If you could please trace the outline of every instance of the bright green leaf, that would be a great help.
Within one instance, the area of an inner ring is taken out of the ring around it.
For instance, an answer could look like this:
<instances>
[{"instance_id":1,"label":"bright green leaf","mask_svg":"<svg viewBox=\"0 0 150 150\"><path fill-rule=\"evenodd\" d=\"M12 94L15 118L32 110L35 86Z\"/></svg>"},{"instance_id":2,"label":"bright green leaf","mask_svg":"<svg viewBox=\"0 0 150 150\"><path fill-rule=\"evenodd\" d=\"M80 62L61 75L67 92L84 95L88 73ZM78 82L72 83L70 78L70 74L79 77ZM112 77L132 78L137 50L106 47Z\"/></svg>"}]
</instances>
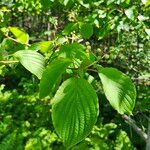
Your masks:
<instances>
[{"instance_id":1,"label":"bright green leaf","mask_svg":"<svg viewBox=\"0 0 150 150\"><path fill-rule=\"evenodd\" d=\"M125 10L125 13L128 18L132 20L134 20L135 16L134 15L134 7L132 7L130 8Z\"/></svg>"},{"instance_id":2,"label":"bright green leaf","mask_svg":"<svg viewBox=\"0 0 150 150\"><path fill-rule=\"evenodd\" d=\"M132 82L126 75L114 68L103 68L99 69L99 75L101 79L103 86L104 92L108 100L112 106L112 107L118 111L118 113L122 114L126 113L127 114L132 114L132 111L134 107L135 103L136 96L136 92L134 84Z\"/></svg>"},{"instance_id":3,"label":"bright green leaf","mask_svg":"<svg viewBox=\"0 0 150 150\"><path fill-rule=\"evenodd\" d=\"M78 0L79 4L86 8L90 8L90 4L88 3L86 3L82 0Z\"/></svg>"},{"instance_id":4,"label":"bright green leaf","mask_svg":"<svg viewBox=\"0 0 150 150\"><path fill-rule=\"evenodd\" d=\"M60 2L61 3L66 6L69 2L69 0L59 0Z\"/></svg>"},{"instance_id":5,"label":"bright green leaf","mask_svg":"<svg viewBox=\"0 0 150 150\"><path fill-rule=\"evenodd\" d=\"M145 31L150 38L150 29L145 29Z\"/></svg>"},{"instance_id":6,"label":"bright green leaf","mask_svg":"<svg viewBox=\"0 0 150 150\"><path fill-rule=\"evenodd\" d=\"M80 33L83 38L88 39L93 35L93 26L89 23L85 23L81 25Z\"/></svg>"},{"instance_id":7,"label":"bright green leaf","mask_svg":"<svg viewBox=\"0 0 150 150\"><path fill-rule=\"evenodd\" d=\"M147 8L150 4L150 0L147 0L146 4L145 5Z\"/></svg>"},{"instance_id":8,"label":"bright green leaf","mask_svg":"<svg viewBox=\"0 0 150 150\"><path fill-rule=\"evenodd\" d=\"M115 141L115 145L114 150L136 150L136 148L134 148L126 132L121 130L117 136L116 140Z\"/></svg>"},{"instance_id":9,"label":"bright green leaf","mask_svg":"<svg viewBox=\"0 0 150 150\"><path fill-rule=\"evenodd\" d=\"M53 42L51 41L40 41L42 42L33 43L29 48L29 49L36 50L40 50L40 52L44 53L49 52L50 52L50 51L53 47Z\"/></svg>"},{"instance_id":10,"label":"bright green leaf","mask_svg":"<svg viewBox=\"0 0 150 150\"><path fill-rule=\"evenodd\" d=\"M148 7L150 4L150 0L142 0L142 3L146 6L144 7Z\"/></svg>"},{"instance_id":11,"label":"bright green leaf","mask_svg":"<svg viewBox=\"0 0 150 150\"><path fill-rule=\"evenodd\" d=\"M19 50L21 51L17 51L15 54L14 52L14 56L18 58L21 64L29 71L35 75L40 79L42 75L44 68L45 63L44 58L42 55L35 51L29 50Z\"/></svg>"},{"instance_id":12,"label":"bright green leaf","mask_svg":"<svg viewBox=\"0 0 150 150\"><path fill-rule=\"evenodd\" d=\"M69 0L64 0L64 5L66 6L68 4Z\"/></svg>"},{"instance_id":13,"label":"bright green leaf","mask_svg":"<svg viewBox=\"0 0 150 150\"><path fill-rule=\"evenodd\" d=\"M60 77L65 71L71 62L69 59L68 59L61 58L57 59L51 62L44 71L40 82L40 98L43 98L48 95L51 91L54 85Z\"/></svg>"},{"instance_id":14,"label":"bright green leaf","mask_svg":"<svg viewBox=\"0 0 150 150\"><path fill-rule=\"evenodd\" d=\"M52 102L53 103L52 108L52 118L55 129L58 134L63 140L65 146L69 148L83 140L91 131L93 127L93 126L96 122L98 113L99 111L98 102L98 98L95 91L91 85L86 80L79 78L71 78L62 83L62 84L56 93L56 94Z\"/></svg>"},{"instance_id":15,"label":"bright green leaf","mask_svg":"<svg viewBox=\"0 0 150 150\"><path fill-rule=\"evenodd\" d=\"M40 51L44 53L47 52L52 49L53 46L53 42L49 41L41 41L43 42L39 42L40 46Z\"/></svg>"},{"instance_id":16,"label":"bright green leaf","mask_svg":"<svg viewBox=\"0 0 150 150\"><path fill-rule=\"evenodd\" d=\"M20 29L16 27L9 27L9 29L15 37L17 40L19 42L23 44L28 44L29 39L29 35Z\"/></svg>"},{"instance_id":17,"label":"bright green leaf","mask_svg":"<svg viewBox=\"0 0 150 150\"><path fill-rule=\"evenodd\" d=\"M86 47L84 45L77 43L73 43L71 44L66 44L62 45L59 52L61 57L68 58L72 59L74 65L71 67L75 67L78 68L81 64L86 62L86 64L90 62L89 54L90 53L86 52Z\"/></svg>"}]
</instances>

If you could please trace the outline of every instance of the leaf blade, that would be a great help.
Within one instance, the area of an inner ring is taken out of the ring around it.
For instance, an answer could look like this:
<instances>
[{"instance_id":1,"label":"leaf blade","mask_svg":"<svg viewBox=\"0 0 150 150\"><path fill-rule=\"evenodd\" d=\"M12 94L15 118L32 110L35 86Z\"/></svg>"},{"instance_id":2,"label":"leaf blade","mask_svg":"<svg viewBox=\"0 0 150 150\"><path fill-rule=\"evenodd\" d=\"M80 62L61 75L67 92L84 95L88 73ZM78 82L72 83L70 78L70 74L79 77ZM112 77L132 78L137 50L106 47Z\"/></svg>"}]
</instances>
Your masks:
<instances>
[{"instance_id":1,"label":"leaf blade","mask_svg":"<svg viewBox=\"0 0 150 150\"><path fill-rule=\"evenodd\" d=\"M18 42L22 43L23 44L28 44L29 40L29 35L23 31L21 30L17 27L9 27L9 29L16 38Z\"/></svg>"},{"instance_id":2,"label":"leaf blade","mask_svg":"<svg viewBox=\"0 0 150 150\"><path fill-rule=\"evenodd\" d=\"M35 51L29 50L21 50L19 51L18 51L15 53L14 54L15 57L19 59L20 63L29 71L35 75L40 79L42 75L44 69L45 63L44 57L39 53Z\"/></svg>"},{"instance_id":3,"label":"leaf blade","mask_svg":"<svg viewBox=\"0 0 150 150\"><path fill-rule=\"evenodd\" d=\"M80 29L80 33L83 38L88 39L93 35L93 26L89 23L86 23L82 24L82 25Z\"/></svg>"},{"instance_id":4,"label":"leaf blade","mask_svg":"<svg viewBox=\"0 0 150 150\"><path fill-rule=\"evenodd\" d=\"M70 59L58 58L60 59L57 59L51 62L44 71L40 82L40 98L43 98L49 94L54 85L57 81L58 79L63 73L71 62Z\"/></svg>"},{"instance_id":5,"label":"leaf blade","mask_svg":"<svg viewBox=\"0 0 150 150\"><path fill-rule=\"evenodd\" d=\"M132 82L126 75L114 68L101 68L99 72L100 79L101 79L104 91L105 94L108 100L112 106L112 107L118 111L118 113L122 114L126 113L127 114L132 114L132 111L134 107L135 103L136 96L136 92L135 87Z\"/></svg>"},{"instance_id":6,"label":"leaf blade","mask_svg":"<svg viewBox=\"0 0 150 150\"><path fill-rule=\"evenodd\" d=\"M52 117L54 126L59 136L63 139L65 146L69 148L78 143L86 137L90 132L93 126L96 122L98 113L99 112L98 105L98 99L94 89L93 88L86 80L79 78L70 78L64 82L56 93L56 94L53 100L52 111Z\"/></svg>"}]
</instances>

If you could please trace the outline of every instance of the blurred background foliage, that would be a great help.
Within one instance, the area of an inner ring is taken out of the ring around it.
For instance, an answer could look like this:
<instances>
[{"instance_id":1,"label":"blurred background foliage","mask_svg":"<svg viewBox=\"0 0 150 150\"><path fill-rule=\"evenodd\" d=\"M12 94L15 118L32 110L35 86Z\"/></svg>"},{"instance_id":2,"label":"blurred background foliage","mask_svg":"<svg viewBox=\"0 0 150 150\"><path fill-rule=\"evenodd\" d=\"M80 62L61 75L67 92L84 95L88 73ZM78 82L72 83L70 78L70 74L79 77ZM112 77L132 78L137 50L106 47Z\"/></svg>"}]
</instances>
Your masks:
<instances>
[{"instance_id":1,"label":"blurred background foliage","mask_svg":"<svg viewBox=\"0 0 150 150\"><path fill-rule=\"evenodd\" d=\"M56 0L1 0L0 3L0 150L23 150L21 149L29 150L58 149L63 150L64 148L61 141L56 134L53 127L51 119L51 107L49 98L39 99L38 92L39 88L38 85L39 81L36 77L32 75L21 66L15 63L6 64L2 61L12 60L11 55L18 50L27 49L40 50L47 60L52 53L52 49L57 51L60 45L69 42L76 42L81 43L86 46L88 51L92 51L99 61L99 65L115 67L129 75L136 85L137 89L137 100L133 115L137 125L147 132L147 122L146 117L150 115L150 53L150 0L138 0L134 1L128 0ZM144 141L130 128L116 111L110 107L103 93L96 80L92 84L97 88L100 104L100 114L97 123L92 132L85 140L73 148L73 150L87 149L92 150L119 150L144 149L145 145ZM11 26L19 27L29 35L30 44L23 44L15 41L11 38L12 34L8 33L8 28ZM97 77L96 73L88 71L91 76Z\"/></svg>"}]
</instances>

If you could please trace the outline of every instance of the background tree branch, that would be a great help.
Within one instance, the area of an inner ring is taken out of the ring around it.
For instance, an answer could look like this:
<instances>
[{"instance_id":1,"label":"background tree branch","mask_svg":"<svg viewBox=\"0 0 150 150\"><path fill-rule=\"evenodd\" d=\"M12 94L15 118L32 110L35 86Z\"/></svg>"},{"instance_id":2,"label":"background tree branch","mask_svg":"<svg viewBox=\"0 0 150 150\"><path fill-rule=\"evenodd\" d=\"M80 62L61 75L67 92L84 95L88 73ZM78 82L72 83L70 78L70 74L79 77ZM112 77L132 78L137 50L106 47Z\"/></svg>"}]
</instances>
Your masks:
<instances>
[{"instance_id":1,"label":"background tree branch","mask_svg":"<svg viewBox=\"0 0 150 150\"><path fill-rule=\"evenodd\" d=\"M146 142L147 141L147 137L148 137L146 133L142 131L142 129L138 127L133 119L126 115L124 115L122 116L124 120L125 120L127 124L129 124L140 137Z\"/></svg>"}]
</instances>

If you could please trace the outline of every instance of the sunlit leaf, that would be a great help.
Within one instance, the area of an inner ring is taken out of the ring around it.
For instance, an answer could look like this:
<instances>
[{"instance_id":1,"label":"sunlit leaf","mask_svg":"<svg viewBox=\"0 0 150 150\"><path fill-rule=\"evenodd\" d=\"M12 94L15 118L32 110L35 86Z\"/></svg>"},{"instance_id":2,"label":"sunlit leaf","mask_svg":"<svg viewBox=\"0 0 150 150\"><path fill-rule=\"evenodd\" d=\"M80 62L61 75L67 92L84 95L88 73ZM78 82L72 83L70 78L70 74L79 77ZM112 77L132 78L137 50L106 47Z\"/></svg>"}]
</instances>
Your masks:
<instances>
[{"instance_id":1,"label":"sunlit leaf","mask_svg":"<svg viewBox=\"0 0 150 150\"><path fill-rule=\"evenodd\" d=\"M128 18L132 20L134 20L135 16L134 15L134 7L132 7L130 8L125 10L125 13Z\"/></svg>"},{"instance_id":2,"label":"sunlit leaf","mask_svg":"<svg viewBox=\"0 0 150 150\"><path fill-rule=\"evenodd\" d=\"M29 39L29 35L28 34L17 27L9 27L9 29L15 37L17 41L23 44L28 44Z\"/></svg>"},{"instance_id":3,"label":"sunlit leaf","mask_svg":"<svg viewBox=\"0 0 150 150\"><path fill-rule=\"evenodd\" d=\"M150 38L150 29L145 29L145 31Z\"/></svg>"},{"instance_id":4,"label":"sunlit leaf","mask_svg":"<svg viewBox=\"0 0 150 150\"><path fill-rule=\"evenodd\" d=\"M78 143L82 140L89 134L93 127L93 126L96 122L99 109L98 108L98 98L95 91L91 85L86 80L79 78L71 78L62 83L62 84L58 90L52 102L52 118L55 129L58 134L63 140L65 146L69 148Z\"/></svg>"},{"instance_id":5,"label":"sunlit leaf","mask_svg":"<svg viewBox=\"0 0 150 150\"><path fill-rule=\"evenodd\" d=\"M130 149L134 150L135 150L135 149L132 144L126 132L121 130L117 136L117 137L115 141L115 145L114 150L132 150Z\"/></svg>"},{"instance_id":6,"label":"sunlit leaf","mask_svg":"<svg viewBox=\"0 0 150 150\"><path fill-rule=\"evenodd\" d=\"M29 49L36 50L41 50L39 51L43 53L50 52L52 50L53 46L53 42L51 41L40 41L42 42L33 43L29 48Z\"/></svg>"},{"instance_id":7,"label":"sunlit leaf","mask_svg":"<svg viewBox=\"0 0 150 150\"><path fill-rule=\"evenodd\" d=\"M112 107L118 111L118 113L122 114L126 113L127 114L132 114L132 111L134 107L135 103L136 96L136 92L135 87L131 80L124 74L118 70L114 68L102 68L100 69L99 70L99 75L101 79L103 86L104 92L108 100L112 106Z\"/></svg>"},{"instance_id":8,"label":"sunlit leaf","mask_svg":"<svg viewBox=\"0 0 150 150\"><path fill-rule=\"evenodd\" d=\"M17 51L14 55L16 57L17 57L21 64L29 71L35 75L40 79L42 76L42 75L44 68L45 63L44 58L41 54L35 51L29 50L19 50L21 51Z\"/></svg>"}]
</instances>

